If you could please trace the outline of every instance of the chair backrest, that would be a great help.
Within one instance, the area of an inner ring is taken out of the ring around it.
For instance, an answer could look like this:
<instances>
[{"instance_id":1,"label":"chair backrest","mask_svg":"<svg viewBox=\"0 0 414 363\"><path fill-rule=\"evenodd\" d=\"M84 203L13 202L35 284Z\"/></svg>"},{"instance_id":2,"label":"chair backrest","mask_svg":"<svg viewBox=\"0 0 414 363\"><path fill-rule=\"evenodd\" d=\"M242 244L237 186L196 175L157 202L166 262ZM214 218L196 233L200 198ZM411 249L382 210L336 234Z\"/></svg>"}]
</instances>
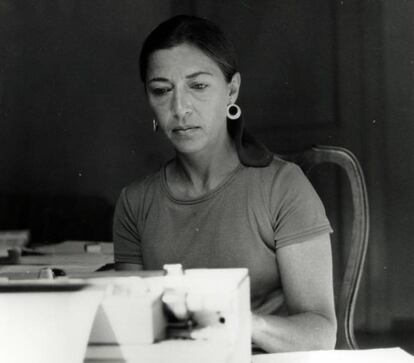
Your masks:
<instances>
[{"instance_id":1,"label":"chair backrest","mask_svg":"<svg viewBox=\"0 0 414 363\"><path fill-rule=\"evenodd\" d=\"M325 163L332 163L337 165L343 169L349 181L352 198L353 211L352 232L350 240L344 240L349 251L341 284L336 303L338 326L337 342L336 349L357 349L358 347L354 336L353 321L356 300L364 264L367 249L369 229L369 213L367 192L363 173L360 164L354 155L348 150L343 148L331 146L320 146L318 145L301 152L285 155L278 154L281 158L291 161L299 165L307 176L315 166Z\"/></svg>"}]
</instances>

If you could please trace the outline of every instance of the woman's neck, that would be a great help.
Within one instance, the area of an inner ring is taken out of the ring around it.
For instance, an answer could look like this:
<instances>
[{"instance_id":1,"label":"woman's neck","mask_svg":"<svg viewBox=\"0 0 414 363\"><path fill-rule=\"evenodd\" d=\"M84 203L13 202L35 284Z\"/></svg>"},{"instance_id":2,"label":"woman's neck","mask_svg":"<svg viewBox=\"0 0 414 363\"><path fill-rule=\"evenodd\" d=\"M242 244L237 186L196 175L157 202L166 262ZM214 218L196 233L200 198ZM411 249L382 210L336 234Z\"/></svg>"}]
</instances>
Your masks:
<instances>
[{"instance_id":1,"label":"woman's neck","mask_svg":"<svg viewBox=\"0 0 414 363\"><path fill-rule=\"evenodd\" d=\"M202 152L191 154L185 154L177 153L173 162L168 165L167 170L167 182L170 189L174 195L179 198L194 198L199 197L214 189L224 181L235 169L240 164L236 149L233 142L230 138L221 148L212 152Z\"/></svg>"}]
</instances>

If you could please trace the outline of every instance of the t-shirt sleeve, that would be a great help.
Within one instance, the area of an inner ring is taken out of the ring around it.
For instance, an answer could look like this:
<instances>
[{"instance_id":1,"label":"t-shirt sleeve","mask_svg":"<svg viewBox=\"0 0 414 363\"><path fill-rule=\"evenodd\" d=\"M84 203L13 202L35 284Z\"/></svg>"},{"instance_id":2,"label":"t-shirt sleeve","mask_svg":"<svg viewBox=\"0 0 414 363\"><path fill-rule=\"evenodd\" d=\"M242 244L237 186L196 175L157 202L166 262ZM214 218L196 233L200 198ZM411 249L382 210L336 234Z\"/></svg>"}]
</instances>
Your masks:
<instances>
[{"instance_id":1,"label":"t-shirt sleeve","mask_svg":"<svg viewBox=\"0 0 414 363\"><path fill-rule=\"evenodd\" d=\"M318 195L310 182L299 167L292 163L286 163L281 169L274 180L271 199L274 236L275 245L276 249L293 244L300 243L326 233L331 233L332 229L326 215L324 207Z\"/></svg>"},{"instance_id":2,"label":"t-shirt sleeve","mask_svg":"<svg viewBox=\"0 0 414 363\"><path fill-rule=\"evenodd\" d=\"M142 264L142 257L140 245L141 240L137 224L137 214L131 206L132 202L128 200L127 188L124 188L121 193L116 205L114 215L113 228L114 258L115 262Z\"/></svg>"}]
</instances>

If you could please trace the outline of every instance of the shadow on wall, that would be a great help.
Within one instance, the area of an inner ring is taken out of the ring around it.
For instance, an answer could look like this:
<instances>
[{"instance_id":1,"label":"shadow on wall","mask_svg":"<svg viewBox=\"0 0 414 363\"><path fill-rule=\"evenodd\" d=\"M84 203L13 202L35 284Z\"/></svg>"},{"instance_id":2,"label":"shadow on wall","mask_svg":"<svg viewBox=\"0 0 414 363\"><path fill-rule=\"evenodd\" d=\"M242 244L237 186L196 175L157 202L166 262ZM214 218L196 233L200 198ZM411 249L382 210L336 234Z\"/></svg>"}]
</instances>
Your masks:
<instances>
[{"instance_id":1,"label":"shadow on wall","mask_svg":"<svg viewBox=\"0 0 414 363\"><path fill-rule=\"evenodd\" d=\"M42 195L0 194L0 230L8 230L29 229L31 236L30 243L55 243L67 240L78 240L111 241L112 221L114 206L108 203L104 198L97 196L65 195L46 196Z\"/></svg>"}]
</instances>

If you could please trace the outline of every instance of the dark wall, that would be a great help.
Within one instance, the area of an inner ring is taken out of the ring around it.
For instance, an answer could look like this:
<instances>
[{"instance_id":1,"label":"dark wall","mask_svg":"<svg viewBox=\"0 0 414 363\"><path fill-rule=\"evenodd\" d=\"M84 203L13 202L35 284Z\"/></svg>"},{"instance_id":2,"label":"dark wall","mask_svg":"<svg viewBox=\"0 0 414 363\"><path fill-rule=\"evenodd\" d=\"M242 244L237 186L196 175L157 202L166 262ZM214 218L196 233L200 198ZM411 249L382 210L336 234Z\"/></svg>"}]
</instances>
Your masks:
<instances>
[{"instance_id":1,"label":"dark wall","mask_svg":"<svg viewBox=\"0 0 414 363\"><path fill-rule=\"evenodd\" d=\"M78 238L111 240L110 229L112 208L122 186L160 165L168 146L152 135L150 115L146 106L138 73L137 60L143 37L158 22L170 16L171 10L164 2L114 1L1 1L0 6L0 34L1 54L0 91L1 113L0 152L0 194L7 195L7 201L3 199L0 223L1 228L31 228L34 241ZM72 234L66 226L69 219L77 231ZM85 232L88 224L93 231Z\"/></svg>"},{"instance_id":2,"label":"dark wall","mask_svg":"<svg viewBox=\"0 0 414 363\"><path fill-rule=\"evenodd\" d=\"M113 205L123 186L157 168L172 154L161 135L153 135L150 115L138 74L138 54L144 37L159 22L179 13L188 13L207 17L218 22L234 42L239 53L242 76L240 103L250 129L273 149L279 151L300 149L315 143L344 146L354 152L361 162L366 176L370 196L371 230L369 254L357 314L359 327L374 330L388 329L399 319L406 321L413 318L414 291L411 287L414 275L413 214L413 159L414 73L413 36L414 2L399 0L328 1L288 0L175 1L151 0L52 0L26 1L0 0L0 228L31 228L34 241L56 241L69 238L111 240L110 228ZM348 219L343 204L334 200L333 222ZM327 194L331 194L332 186L326 185Z\"/></svg>"},{"instance_id":3,"label":"dark wall","mask_svg":"<svg viewBox=\"0 0 414 363\"><path fill-rule=\"evenodd\" d=\"M52 193L98 195L113 203L121 186L153 165L152 153L159 153L160 146L151 134L150 116L145 105L137 70L137 57L143 37L156 22L168 16L171 12L157 13L164 7L153 2L154 14L148 13L150 7L141 2L93 1L57 1L23 2L3 1L1 9L2 75L2 121L1 164L5 169L0 175L2 188L10 191L48 194Z\"/></svg>"},{"instance_id":4,"label":"dark wall","mask_svg":"<svg viewBox=\"0 0 414 363\"><path fill-rule=\"evenodd\" d=\"M410 326L414 331L414 315L413 311L414 293L414 231L413 223L414 217L414 79L414 1L405 2L394 3L384 2L384 35L386 94L386 155L384 155L384 163L387 168L387 177L386 181L387 189L385 218L386 222L386 234L389 257L388 264L383 267L390 271L388 276L390 289L389 309L395 318L393 323L399 328L406 326L408 320Z\"/></svg>"}]
</instances>

